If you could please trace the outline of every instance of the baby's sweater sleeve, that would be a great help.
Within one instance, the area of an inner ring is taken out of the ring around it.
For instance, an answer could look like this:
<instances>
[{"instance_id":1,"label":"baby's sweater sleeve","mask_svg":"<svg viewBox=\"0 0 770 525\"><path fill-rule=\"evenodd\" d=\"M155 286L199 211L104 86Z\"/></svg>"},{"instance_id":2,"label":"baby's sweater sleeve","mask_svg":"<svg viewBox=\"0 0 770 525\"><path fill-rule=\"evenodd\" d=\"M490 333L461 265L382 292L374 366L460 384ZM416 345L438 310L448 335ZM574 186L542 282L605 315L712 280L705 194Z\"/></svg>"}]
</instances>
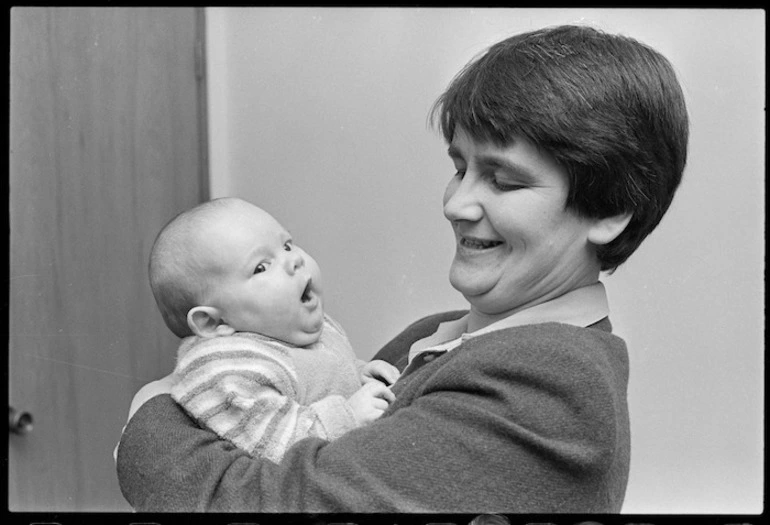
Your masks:
<instances>
[{"instance_id":1,"label":"baby's sweater sleeve","mask_svg":"<svg viewBox=\"0 0 770 525\"><path fill-rule=\"evenodd\" d=\"M290 446L303 438L314 437L331 440L356 427L355 417L342 396L329 396L305 407L298 402L297 376L288 353L282 347L259 344L243 334L233 336L207 339L191 338L183 342L175 372L176 381L171 393L175 401L200 424L209 428L251 455L279 461Z\"/></svg>"}]
</instances>

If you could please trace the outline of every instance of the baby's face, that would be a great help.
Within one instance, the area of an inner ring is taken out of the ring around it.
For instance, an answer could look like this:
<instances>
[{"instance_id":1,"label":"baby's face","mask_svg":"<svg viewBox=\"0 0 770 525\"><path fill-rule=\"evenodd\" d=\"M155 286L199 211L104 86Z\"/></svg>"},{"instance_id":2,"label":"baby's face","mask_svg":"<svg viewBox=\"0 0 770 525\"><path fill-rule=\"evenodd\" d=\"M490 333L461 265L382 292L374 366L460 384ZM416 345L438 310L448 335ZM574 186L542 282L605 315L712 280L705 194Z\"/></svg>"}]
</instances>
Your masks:
<instances>
[{"instance_id":1,"label":"baby's face","mask_svg":"<svg viewBox=\"0 0 770 525\"><path fill-rule=\"evenodd\" d=\"M248 203L242 203L225 210L206 226L199 239L198 251L202 263L210 277L206 305L218 308L222 315L222 321L238 331L256 332L298 346L306 346L319 340L323 325L323 311L320 270L315 260L294 243L289 233L268 213Z\"/></svg>"}]
</instances>

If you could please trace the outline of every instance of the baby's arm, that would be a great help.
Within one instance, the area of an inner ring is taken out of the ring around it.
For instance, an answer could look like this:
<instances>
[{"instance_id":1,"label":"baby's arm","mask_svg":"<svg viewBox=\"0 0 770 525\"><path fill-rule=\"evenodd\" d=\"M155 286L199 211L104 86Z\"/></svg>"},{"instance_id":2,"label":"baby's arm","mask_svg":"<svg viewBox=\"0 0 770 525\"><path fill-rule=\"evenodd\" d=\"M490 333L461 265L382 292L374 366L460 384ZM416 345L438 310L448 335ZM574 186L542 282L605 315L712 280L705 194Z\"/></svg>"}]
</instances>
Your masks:
<instances>
[{"instance_id":1,"label":"baby's arm","mask_svg":"<svg viewBox=\"0 0 770 525\"><path fill-rule=\"evenodd\" d=\"M372 387L351 397L352 403L342 396L329 396L307 406L299 404L297 377L290 358L283 350L257 345L246 337L234 336L203 341L180 359L176 375L178 379L171 391L172 397L197 421L251 454L278 461L292 444L306 437L318 437L329 440L335 439L344 433L375 418L373 414L389 396Z\"/></svg>"}]
</instances>

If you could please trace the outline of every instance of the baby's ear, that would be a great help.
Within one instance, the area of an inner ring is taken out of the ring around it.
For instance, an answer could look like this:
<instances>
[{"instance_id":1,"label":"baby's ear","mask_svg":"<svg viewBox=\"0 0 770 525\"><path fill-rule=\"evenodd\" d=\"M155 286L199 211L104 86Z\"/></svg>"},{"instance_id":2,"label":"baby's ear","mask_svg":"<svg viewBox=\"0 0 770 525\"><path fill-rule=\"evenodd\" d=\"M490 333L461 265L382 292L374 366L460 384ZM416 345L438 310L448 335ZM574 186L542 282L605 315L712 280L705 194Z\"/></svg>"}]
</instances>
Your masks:
<instances>
[{"instance_id":1,"label":"baby's ear","mask_svg":"<svg viewBox=\"0 0 770 525\"><path fill-rule=\"evenodd\" d=\"M236 331L233 328L222 322L221 312L216 307L202 306L193 307L188 313L187 318L188 325L192 332L197 336L207 338L224 335L230 335Z\"/></svg>"}]
</instances>

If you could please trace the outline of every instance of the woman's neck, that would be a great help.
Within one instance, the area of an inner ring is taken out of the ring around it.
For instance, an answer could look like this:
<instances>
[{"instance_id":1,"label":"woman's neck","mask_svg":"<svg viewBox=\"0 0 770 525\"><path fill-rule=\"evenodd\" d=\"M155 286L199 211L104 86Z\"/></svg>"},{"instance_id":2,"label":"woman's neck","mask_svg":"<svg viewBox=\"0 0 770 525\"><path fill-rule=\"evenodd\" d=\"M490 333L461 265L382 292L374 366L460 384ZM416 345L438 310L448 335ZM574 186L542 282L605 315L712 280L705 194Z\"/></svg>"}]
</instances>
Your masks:
<instances>
[{"instance_id":1,"label":"woman's neck","mask_svg":"<svg viewBox=\"0 0 770 525\"><path fill-rule=\"evenodd\" d=\"M494 323L517 313L547 302L557 298L576 289L592 284L598 281L598 275L592 279L585 279L565 289L557 289L547 294L541 295L535 299L524 304L518 305L510 309L501 312L489 313L484 312L472 304L470 305L470 309L467 320L467 333L471 333L484 328Z\"/></svg>"},{"instance_id":2,"label":"woman's neck","mask_svg":"<svg viewBox=\"0 0 770 525\"><path fill-rule=\"evenodd\" d=\"M480 311L471 304L467 320L467 333L471 333L486 327L494 323L510 316L517 312L518 312L535 305L528 305L512 309L504 312L493 314L488 314Z\"/></svg>"}]
</instances>

